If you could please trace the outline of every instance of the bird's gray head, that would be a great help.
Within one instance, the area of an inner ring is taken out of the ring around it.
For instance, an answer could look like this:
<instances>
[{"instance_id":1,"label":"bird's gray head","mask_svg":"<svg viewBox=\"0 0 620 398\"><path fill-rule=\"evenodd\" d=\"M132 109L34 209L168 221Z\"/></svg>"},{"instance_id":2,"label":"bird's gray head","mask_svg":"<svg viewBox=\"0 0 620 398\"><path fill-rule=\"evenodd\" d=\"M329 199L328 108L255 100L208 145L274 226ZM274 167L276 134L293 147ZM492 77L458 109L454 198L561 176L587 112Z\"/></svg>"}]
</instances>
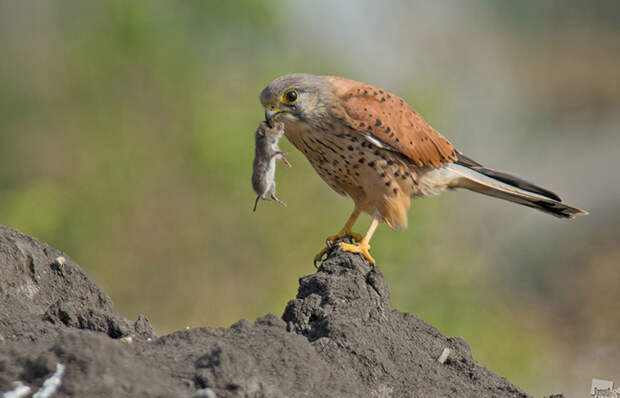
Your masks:
<instances>
[{"instance_id":1,"label":"bird's gray head","mask_svg":"<svg viewBox=\"0 0 620 398\"><path fill-rule=\"evenodd\" d=\"M289 74L275 79L266 87L261 91L260 98L261 103L265 109L265 117L267 122L271 124L271 121L280 118L285 122L305 122L319 119L326 110L331 94L331 87L324 77L307 74Z\"/></svg>"}]
</instances>

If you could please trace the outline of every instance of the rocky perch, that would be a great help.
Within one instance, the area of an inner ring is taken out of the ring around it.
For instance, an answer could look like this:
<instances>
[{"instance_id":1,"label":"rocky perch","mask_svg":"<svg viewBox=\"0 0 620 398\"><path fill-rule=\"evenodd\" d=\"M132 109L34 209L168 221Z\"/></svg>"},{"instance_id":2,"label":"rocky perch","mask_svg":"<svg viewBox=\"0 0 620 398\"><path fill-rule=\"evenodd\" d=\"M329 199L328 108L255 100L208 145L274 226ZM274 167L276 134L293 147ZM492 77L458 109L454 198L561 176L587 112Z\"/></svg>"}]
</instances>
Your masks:
<instances>
[{"instance_id":1,"label":"rocky perch","mask_svg":"<svg viewBox=\"0 0 620 398\"><path fill-rule=\"evenodd\" d=\"M282 317L269 314L252 322L242 319L229 328L198 328L178 331L161 337L154 336L149 322L143 316L133 323L114 312L110 298L67 255L13 229L0 226L0 393L10 393L4 397L25 397L39 390L41 397L384 397L527 397L520 389L477 363L472 357L468 344L459 337L448 338L414 315L392 309L389 293L379 267L372 268L361 257L334 249L316 273L301 278L297 297L289 302Z\"/></svg>"}]
</instances>

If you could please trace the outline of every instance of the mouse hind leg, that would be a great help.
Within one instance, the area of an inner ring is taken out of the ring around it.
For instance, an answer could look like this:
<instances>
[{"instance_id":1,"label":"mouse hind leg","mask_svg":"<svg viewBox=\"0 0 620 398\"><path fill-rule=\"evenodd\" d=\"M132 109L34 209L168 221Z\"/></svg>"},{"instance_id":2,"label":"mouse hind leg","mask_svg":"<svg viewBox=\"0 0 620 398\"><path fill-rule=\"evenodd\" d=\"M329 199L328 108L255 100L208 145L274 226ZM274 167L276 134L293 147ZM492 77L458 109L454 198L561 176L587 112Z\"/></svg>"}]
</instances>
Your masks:
<instances>
[{"instance_id":1,"label":"mouse hind leg","mask_svg":"<svg viewBox=\"0 0 620 398\"><path fill-rule=\"evenodd\" d=\"M276 193L272 193L271 196L271 198L279 204L283 206L283 207L287 207L286 203L279 199L275 194Z\"/></svg>"},{"instance_id":2,"label":"mouse hind leg","mask_svg":"<svg viewBox=\"0 0 620 398\"><path fill-rule=\"evenodd\" d=\"M256 198L253 209L253 212L255 212L258 204L259 200L263 200L269 202L273 201L274 200L270 197L266 196L268 194L263 194L265 195L258 195Z\"/></svg>"}]
</instances>

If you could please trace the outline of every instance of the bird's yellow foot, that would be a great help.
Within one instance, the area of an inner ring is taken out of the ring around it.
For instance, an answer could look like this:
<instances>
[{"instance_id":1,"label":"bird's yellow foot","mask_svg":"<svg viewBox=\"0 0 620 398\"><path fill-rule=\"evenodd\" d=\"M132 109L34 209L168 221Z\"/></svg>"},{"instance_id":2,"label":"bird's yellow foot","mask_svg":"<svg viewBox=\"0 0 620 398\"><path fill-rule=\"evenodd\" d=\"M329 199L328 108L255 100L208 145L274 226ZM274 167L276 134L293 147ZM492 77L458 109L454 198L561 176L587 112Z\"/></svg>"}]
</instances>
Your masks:
<instances>
[{"instance_id":1,"label":"bird's yellow foot","mask_svg":"<svg viewBox=\"0 0 620 398\"><path fill-rule=\"evenodd\" d=\"M347 236L353 238L355 241L360 242L363 238L361 234L356 233L350 230L346 230L342 229L339 233L335 235L329 236L326 238L328 246L332 247L331 246L335 241L339 240L339 239Z\"/></svg>"},{"instance_id":2,"label":"bird's yellow foot","mask_svg":"<svg viewBox=\"0 0 620 398\"><path fill-rule=\"evenodd\" d=\"M332 246L334 242L344 237L348 236L352 238L359 243L363 239L362 235L346 229L342 229L338 234L326 237L326 246L316 255L314 259L314 263L315 267L321 262L323 258L327 253Z\"/></svg>"},{"instance_id":3,"label":"bird's yellow foot","mask_svg":"<svg viewBox=\"0 0 620 398\"><path fill-rule=\"evenodd\" d=\"M343 251L354 253L358 253L362 255L370 264L374 266L375 261L370 254L369 249L370 251L370 245L363 240L358 244L349 244L341 242L339 245Z\"/></svg>"}]
</instances>

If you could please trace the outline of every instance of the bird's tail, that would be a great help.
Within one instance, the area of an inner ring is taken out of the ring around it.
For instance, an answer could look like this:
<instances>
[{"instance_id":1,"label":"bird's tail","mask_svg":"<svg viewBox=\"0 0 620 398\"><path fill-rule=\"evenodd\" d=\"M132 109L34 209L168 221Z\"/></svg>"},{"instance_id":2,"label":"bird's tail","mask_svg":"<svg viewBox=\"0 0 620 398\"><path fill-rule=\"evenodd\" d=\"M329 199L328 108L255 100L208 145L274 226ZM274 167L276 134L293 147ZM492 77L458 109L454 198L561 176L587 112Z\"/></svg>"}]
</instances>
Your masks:
<instances>
[{"instance_id":1,"label":"bird's tail","mask_svg":"<svg viewBox=\"0 0 620 398\"><path fill-rule=\"evenodd\" d=\"M487 168L468 158L459 154L459 159L456 163L452 163L448 167L459 176L457 187L465 188L479 193L513 202L539 210L557 217L573 219L577 214L588 214L588 212L562 203L558 195L546 189L542 188L513 175Z\"/></svg>"}]
</instances>

